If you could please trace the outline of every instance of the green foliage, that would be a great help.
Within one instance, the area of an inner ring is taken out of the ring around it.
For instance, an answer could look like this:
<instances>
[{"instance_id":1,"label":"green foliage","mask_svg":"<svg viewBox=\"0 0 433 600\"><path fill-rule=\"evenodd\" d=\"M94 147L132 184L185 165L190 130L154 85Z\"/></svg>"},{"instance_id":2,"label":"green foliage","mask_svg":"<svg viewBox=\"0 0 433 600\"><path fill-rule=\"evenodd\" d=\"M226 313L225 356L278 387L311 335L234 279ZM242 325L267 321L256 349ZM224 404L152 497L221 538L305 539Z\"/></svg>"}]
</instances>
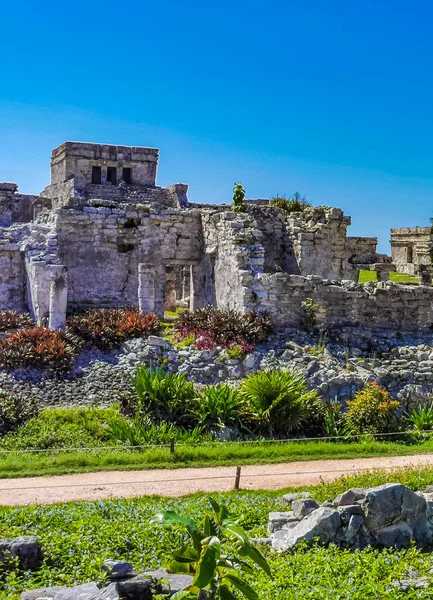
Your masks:
<instances>
[{"instance_id":1,"label":"green foliage","mask_svg":"<svg viewBox=\"0 0 433 600\"><path fill-rule=\"evenodd\" d=\"M27 421L37 414L37 405L35 399L19 394L12 394L8 393L4 390L0 390L0 437L13 432L24 425Z\"/></svg>"},{"instance_id":2,"label":"green foliage","mask_svg":"<svg viewBox=\"0 0 433 600\"><path fill-rule=\"evenodd\" d=\"M202 525L190 518L183 517L170 510L155 516L152 522L180 525L186 529L188 536L179 548L172 553L172 558L166 569L172 573L190 574L193 578L192 583L183 591L177 593L172 597L176 600L190 600L194 599L201 600L205 591L205 597L211 600L235 600L239 591L248 600L258 600L259 596L244 578L246 574L251 575L255 574L254 565L261 569L269 578L271 574L270 567L260 551L250 543L247 533L240 524L241 518L230 514L226 506L209 497L213 513L206 515Z\"/></svg>"},{"instance_id":3,"label":"green foliage","mask_svg":"<svg viewBox=\"0 0 433 600\"><path fill-rule=\"evenodd\" d=\"M228 357L234 359L241 358L245 353L243 348L242 345L234 343L230 348L227 348L226 353Z\"/></svg>"},{"instance_id":4,"label":"green foliage","mask_svg":"<svg viewBox=\"0 0 433 600\"><path fill-rule=\"evenodd\" d=\"M408 423L412 425L412 428L418 431L424 431L433 429L433 402L428 405L420 406L412 409L409 414L404 418Z\"/></svg>"},{"instance_id":5,"label":"green foliage","mask_svg":"<svg viewBox=\"0 0 433 600\"><path fill-rule=\"evenodd\" d=\"M148 371L143 365L136 369L136 375L133 382L136 390L138 403L136 407L137 414L142 419L148 418L152 421L158 422L163 421L173 422L179 425L188 425L191 421L191 412L195 405L197 396L192 382L187 381L185 374L167 374L163 370L150 368Z\"/></svg>"},{"instance_id":6,"label":"green foliage","mask_svg":"<svg viewBox=\"0 0 433 600\"><path fill-rule=\"evenodd\" d=\"M59 585L73 586L83 582L99 580L102 563L107 558L116 558L131 562L139 572L155 569L165 565L172 557L171 551L182 544L185 529L183 525L163 526L149 521L155 513L173 512L186 516L202 525L209 510L207 497L201 493L180 498L147 497L128 499L112 499L90 502L75 502L45 506L35 505L14 508L0 507L0 535L7 538L31 533L37 536L44 553L44 563L38 572L21 573L12 564L0 566L0 597L9 600L19 600L19 594L26 589ZM321 547L299 545L292 551L280 554L264 546L262 552L272 571L271 579L261 569L245 575L245 581L260 592L260 600L327 600L334 598L340 600L374 600L389 598L393 600L431 599L431 589L406 592L388 588L392 582L408 578L408 572L416 571L416 577L431 576L430 571L433 567L433 555L412 549L402 551L369 549L353 552L339 550L335 546ZM264 537L269 512L288 510L280 497L288 490L274 492L260 491L240 491L211 495L218 503L226 505L230 513L244 515L243 526L251 537ZM320 503L352 487L374 486L393 481L399 481L415 490L423 489L427 484L433 484L433 469L420 467L384 473L370 472L309 488L310 493Z\"/></svg>"},{"instance_id":7,"label":"green foliage","mask_svg":"<svg viewBox=\"0 0 433 600\"><path fill-rule=\"evenodd\" d=\"M306 200L305 196L303 197L300 196L299 192L297 192L289 199L284 195L272 197L270 201L270 206L280 209L289 214L293 212L301 212L312 205Z\"/></svg>"},{"instance_id":8,"label":"green foliage","mask_svg":"<svg viewBox=\"0 0 433 600\"><path fill-rule=\"evenodd\" d=\"M358 434L366 433L370 434L392 432L398 430L397 412L400 405L398 401L390 400L389 392L383 389L375 382L368 384L361 390L356 393L354 399L347 403L346 422L351 433Z\"/></svg>"},{"instance_id":9,"label":"green foliage","mask_svg":"<svg viewBox=\"0 0 433 600\"><path fill-rule=\"evenodd\" d=\"M175 330L179 339L189 338L193 334L196 339L206 333L213 344L225 347L230 347L234 344L238 344L244 349L244 344L254 344L266 342L272 330L269 314L264 311L253 311L243 314L233 309L222 309L210 306L192 311L184 311L179 317L175 324Z\"/></svg>"},{"instance_id":10,"label":"green foliage","mask_svg":"<svg viewBox=\"0 0 433 600\"><path fill-rule=\"evenodd\" d=\"M301 306L303 310L304 315L301 321L301 325L307 332L315 328L317 320L317 311L319 307L311 298L307 298L306 300L301 302Z\"/></svg>"},{"instance_id":11,"label":"green foliage","mask_svg":"<svg viewBox=\"0 0 433 600\"><path fill-rule=\"evenodd\" d=\"M148 313L142 314L136 307L128 307L124 308L104 309L95 309L87 311L83 314L69 317L67 323L68 329L91 345L103 350L110 350L114 348L118 348L125 340L155 334L160 330L160 323L157 316L153 313Z\"/></svg>"},{"instance_id":12,"label":"green foliage","mask_svg":"<svg viewBox=\"0 0 433 600\"><path fill-rule=\"evenodd\" d=\"M233 426L241 429L248 410L243 396L234 388L226 384L222 384L207 386L203 391L200 398L192 412L194 418L199 426L207 430L224 427L225 426L229 427Z\"/></svg>"},{"instance_id":13,"label":"green foliage","mask_svg":"<svg viewBox=\"0 0 433 600\"><path fill-rule=\"evenodd\" d=\"M237 182L238 183L234 183L233 194L233 211L240 213L246 213L246 208L245 199L246 193L241 183Z\"/></svg>"},{"instance_id":14,"label":"green foliage","mask_svg":"<svg viewBox=\"0 0 433 600\"><path fill-rule=\"evenodd\" d=\"M326 403L325 407L323 424L324 432L326 437L343 437L350 434L350 430L345 421L345 416L342 410L342 405L335 399Z\"/></svg>"},{"instance_id":15,"label":"green foliage","mask_svg":"<svg viewBox=\"0 0 433 600\"><path fill-rule=\"evenodd\" d=\"M111 421L117 417L118 413L116 408L105 409L81 407L79 408L47 409L42 411L39 415L30 419L17 431L4 437L0 442L0 449L29 450L38 450L64 448L91 448L109 444L108 426Z\"/></svg>"},{"instance_id":16,"label":"green foliage","mask_svg":"<svg viewBox=\"0 0 433 600\"><path fill-rule=\"evenodd\" d=\"M273 435L284 435L298 428L312 416L312 403L317 399L317 394L308 390L305 381L300 375L286 371L278 370L261 371L248 376L242 383L240 387L240 392L248 403L251 414L251 423L256 431L264 431Z\"/></svg>"},{"instance_id":17,"label":"green foliage","mask_svg":"<svg viewBox=\"0 0 433 600\"><path fill-rule=\"evenodd\" d=\"M198 427L191 429L186 429L177 427L172 423L162 422L155 424L150 422L137 419L130 420L119 416L111 421L107 430L107 434L112 441L116 443L122 443L137 447L138 446L157 444L169 444L173 440L178 443L192 444L210 442L212 441L212 436L203 434L202 429Z\"/></svg>"}]
</instances>

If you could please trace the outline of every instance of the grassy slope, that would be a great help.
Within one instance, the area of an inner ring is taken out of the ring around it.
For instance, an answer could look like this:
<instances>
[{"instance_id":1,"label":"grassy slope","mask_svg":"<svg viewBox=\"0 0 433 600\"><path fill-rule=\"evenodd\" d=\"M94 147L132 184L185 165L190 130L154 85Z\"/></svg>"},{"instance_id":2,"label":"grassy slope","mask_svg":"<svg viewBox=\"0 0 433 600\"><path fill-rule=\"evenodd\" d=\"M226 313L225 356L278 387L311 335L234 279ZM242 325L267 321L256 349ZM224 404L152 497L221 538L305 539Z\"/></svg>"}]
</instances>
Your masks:
<instances>
[{"instance_id":1,"label":"grassy slope","mask_svg":"<svg viewBox=\"0 0 433 600\"><path fill-rule=\"evenodd\" d=\"M390 280L397 283L419 283L419 277L409 275L405 273L390 272ZM361 270L359 277L359 283L364 283L372 281L377 281L377 273L374 271L365 270Z\"/></svg>"},{"instance_id":2,"label":"grassy slope","mask_svg":"<svg viewBox=\"0 0 433 600\"><path fill-rule=\"evenodd\" d=\"M72 585L100 578L100 568L104 558L118 558L131 561L138 570L155 568L166 564L170 551L179 544L183 533L180 529L149 523L149 518L157 512L169 509L194 517L199 517L209 510L207 499L202 493L179 499L165 499L160 497L75 503L44 507L0 508L0 537L36 534L45 553L45 562L40 572L21 574L13 570L0 572L0 599L16 600L21 590L46 585ZM432 590L411 592L387 591L390 582L406 577L409 569L415 569L418 576L428 575L433 566L433 555L420 553L413 549L399 552L371 550L353 553L340 551L333 547L308 549L301 547L292 552L277 554L266 548L263 549L274 573L270 581L258 571L251 582L260 592L260 600L326 599L357 600L432 598ZM264 536L269 511L285 510L280 492L233 492L214 495L225 502L233 513L243 515L244 526L255 536ZM433 484L433 470L416 469L392 474L371 473L360 476L344 478L331 484L323 484L310 488L312 495L321 502L353 486L369 486L397 480L415 489L421 489L428 484Z\"/></svg>"},{"instance_id":3,"label":"grassy slope","mask_svg":"<svg viewBox=\"0 0 433 600\"><path fill-rule=\"evenodd\" d=\"M251 444L216 444L205 446L176 446L175 456L170 455L169 449L165 447L150 448L141 452L94 449L85 451L65 452L0 454L0 478L4 478L86 472L106 470L123 470L213 466L259 464L308 460L385 456L411 455L433 452L433 439L415 444L408 444L393 442L368 441L355 443L331 442L302 442Z\"/></svg>"}]
</instances>

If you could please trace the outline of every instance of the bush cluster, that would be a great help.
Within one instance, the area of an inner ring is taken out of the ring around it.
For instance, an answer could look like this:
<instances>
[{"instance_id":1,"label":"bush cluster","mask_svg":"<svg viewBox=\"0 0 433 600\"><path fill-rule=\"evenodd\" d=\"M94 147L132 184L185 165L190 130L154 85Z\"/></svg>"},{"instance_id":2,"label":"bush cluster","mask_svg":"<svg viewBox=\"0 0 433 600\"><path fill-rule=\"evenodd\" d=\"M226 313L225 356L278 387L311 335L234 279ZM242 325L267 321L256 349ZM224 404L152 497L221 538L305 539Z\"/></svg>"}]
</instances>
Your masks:
<instances>
[{"instance_id":1,"label":"bush cluster","mask_svg":"<svg viewBox=\"0 0 433 600\"><path fill-rule=\"evenodd\" d=\"M0 340L0 367L10 370L22 367L31 367L41 369L46 369L61 373L69 370L73 359L80 346L80 340L68 332L62 331L53 331L40 326L29 329L22 329L12 333Z\"/></svg>"},{"instance_id":2,"label":"bush cluster","mask_svg":"<svg viewBox=\"0 0 433 600\"><path fill-rule=\"evenodd\" d=\"M28 327L32 327L33 323L32 319L28 313L21 313L14 311L6 310L2 310L0 313L0 333L23 328Z\"/></svg>"},{"instance_id":3,"label":"bush cluster","mask_svg":"<svg viewBox=\"0 0 433 600\"><path fill-rule=\"evenodd\" d=\"M305 197L301 197L299 193L295 193L292 197L288 199L285 195L272 197L270 201L270 205L283 211L288 214L295 212L300 212L305 210L306 208L311 207L311 203L308 202Z\"/></svg>"},{"instance_id":4,"label":"bush cluster","mask_svg":"<svg viewBox=\"0 0 433 600\"><path fill-rule=\"evenodd\" d=\"M163 370L138 367L134 383L136 391L136 401L127 407L126 412L134 421L146 424L159 423L170 423L189 429L199 428L202 432L214 432L225 427L234 427L241 433L248 435L284 436L294 431L299 431L303 425L316 417L321 401L315 392L308 391L305 382L298 374L285 371L259 372L248 377L236 388L225 383L205 387L200 393L196 391L192 383L187 380L184 374L166 374Z\"/></svg>"},{"instance_id":5,"label":"bush cluster","mask_svg":"<svg viewBox=\"0 0 433 600\"><path fill-rule=\"evenodd\" d=\"M132 338L145 336L159 332L160 324L156 315L152 313L141 314L137 308L129 308L101 309L89 310L83 314L69 317L66 329L62 331L53 331L43 327L23 328L10 333L4 338L0 339L0 367L10 370L30 367L47 370L60 374L69 371L75 356L81 351L86 344L93 346L105 351L117 348L125 341ZM18 328L18 323L26 324L28 320L25 315L20 315L13 320Z\"/></svg>"},{"instance_id":6,"label":"bush cluster","mask_svg":"<svg viewBox=\"0 0 433 600\"><path fill-rule=\"evenodd\" d=\"M17 430L23 426L26 422L37 414L37 405L35 399L19 394L9 394L4 390L0 390L0 436L8 434Z\"/></svg>"},{"instance_id":7,"label":"bush cluster","mask_svg":"<svg viewBox=\"0 0 433 600\"><path fill-rule=\"evenodd\" d=\"M124 308L104 309L95 309L86 311L84 314L71 316L67 322L68 329L91 345L103 350L109 350L120 347L123 342L129 339L158 333L160 328L160 323L157 316L153 313L148 313L142 314L136 307L128 307Z\"/></svg>"},{"instance_id":8,"label":"bush cluster","mask_svg":"<svg viewBox=\"0 0 433 600\"><path fill-rule=\"evenodd\" d=\"M222 309L209 306L204 308L182 312L174 326L175 336L179 341L194 335L196 346L200 349L213 349L217 347L231 348L235 345L239 345L244 353L252 350L255 344L266 342L272 330L270 319L268 313L264 311L252 311L245 314L229 309Z\"/></svg>"},{"instance_id":9,"label":"bush cluster","mask_svg":"<svg viewBox=\"0 0 433 600\"><path fill-rule=\"evenodd\" d=\"M354 399L347 403L346 424L351 433L357 434L368 433L374 434L379 433L388 433L398 430L398 423L397 414L400 404L398 401L391 400L388 392L379 386L375 381L367 384L364 388L356 393Z\"/></svg>"}]
</instances>

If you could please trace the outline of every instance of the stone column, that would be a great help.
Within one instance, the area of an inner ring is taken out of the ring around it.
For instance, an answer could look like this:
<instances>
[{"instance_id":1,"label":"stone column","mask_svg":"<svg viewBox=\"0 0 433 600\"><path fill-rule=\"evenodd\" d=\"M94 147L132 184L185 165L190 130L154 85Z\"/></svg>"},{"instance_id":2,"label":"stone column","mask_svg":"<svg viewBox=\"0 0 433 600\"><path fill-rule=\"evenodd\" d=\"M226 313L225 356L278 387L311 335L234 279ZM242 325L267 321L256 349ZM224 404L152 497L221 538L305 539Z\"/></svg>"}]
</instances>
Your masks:
<instances>
[{"instance_id":1,"label":"stone column","mask_svg":"<svg viewBox=\"0 0 433 600\"><path fill-rule=\"evenodd\" d=\"M202 264L195 265L190 265L190 310L204 307L206 305L205 282L205 272L204 268Z\"/></svg>"},{"instance_id":2,"label":"stone column","mask_svg":"<svg viewBox=\"0 0 433 600\"><path fill-rule=\"evenodd\" d=\"M174 269L171 267L166 269L166 281L165 298L164 309L169 312L176 312L176 275Z\"/></svg>"},{"instance_id":3,"label":"stone column","mask_svg":"<svg viewBox=\"0 0 433 600\"><path fill-rule=\"evenodd\" d=\"M51 267L51 273L52 277L50 289L49 306L49 328L55 330L64 329L66 322L67 301L68 283L68 276L67 267L61 265Z\"/></svg>"},{"instance_id":4,"label":"stone column","mask_svg":"<svg viewBox=\"0 0 433 600\"><path fill-rule=\"evenodd\" d=\"M384 282L389 281L389 271L377 271L377 280L381 282Z\"/></svg>"},{"instance_id":5,"label":"stone column","mask_svg":"<svg viewBox=\"0 0 433 600\"><path fill-rule=\"evenodd\" d=\"M166 278L164 265L158 265L147 263L139 263L138 268L138 278L139 282L138 293L139 309L141 313L152 312L156 313L159 317L163 317L164 313L164 305Z\"/></svg>"}]
</instances>

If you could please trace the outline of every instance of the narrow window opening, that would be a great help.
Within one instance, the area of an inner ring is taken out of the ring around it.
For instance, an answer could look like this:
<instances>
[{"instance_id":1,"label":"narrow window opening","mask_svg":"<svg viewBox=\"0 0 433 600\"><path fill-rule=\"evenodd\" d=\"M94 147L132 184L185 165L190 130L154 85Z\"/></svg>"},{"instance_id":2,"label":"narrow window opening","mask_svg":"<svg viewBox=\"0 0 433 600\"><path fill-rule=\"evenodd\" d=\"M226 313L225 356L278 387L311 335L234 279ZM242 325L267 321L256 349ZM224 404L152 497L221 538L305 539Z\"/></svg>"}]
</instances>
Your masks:
<instances>
[{"instance_id":1,"label":"narrow window opening","mask_svg":"<svg viewBox=\"0 0 433 600\"><path fill-rule=\"evenodd\" d=\"M132 169L130 168L125 167L124 169L123 167L123 179L124 183L129 184L131 184L132 180Z\"/></svg>"},{"instance_id":2,"label":"narrow window opening","mask_svg":"<svg viewBox=\"0 0 433 600\"><path fill-rule=\"evenodd\" d=\"M107 182L109 182L114 185L117 183L117 168L115 167L107 167Z\"/></svg>"},{"instance_id":3,"label":"narrow window opening","mask_svg":"<svg viewBox=\"0 0 433 600\"><path fill-rule=\"evenodd\" d=\"M411 246L407 247L407 263L413 263L413 248L414 247Z\"/></svg>"},{"instance_id":4,"label":"narrow window opening","mask_svg":"<svg viewBox=\"0 0 433 600\"><path fill-rule=\"evenodd\" d=\"M92 184L101 184L101 167L95 166L93 166L92 169Z\"/></svg>"}]
</instances>

